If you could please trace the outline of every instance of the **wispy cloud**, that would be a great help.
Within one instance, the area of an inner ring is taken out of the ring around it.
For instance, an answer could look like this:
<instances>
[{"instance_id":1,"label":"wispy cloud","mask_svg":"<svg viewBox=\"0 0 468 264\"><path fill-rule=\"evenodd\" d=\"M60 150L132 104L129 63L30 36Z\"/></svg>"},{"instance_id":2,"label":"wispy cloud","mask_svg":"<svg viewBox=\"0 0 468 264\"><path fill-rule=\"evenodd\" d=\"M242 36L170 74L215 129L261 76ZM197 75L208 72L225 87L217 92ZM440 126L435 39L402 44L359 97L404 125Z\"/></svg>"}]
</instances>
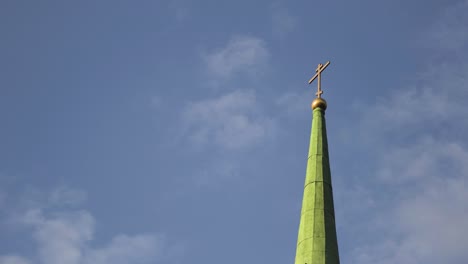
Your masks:
<instances>
[{"instance_id":1,"label":"wispy cloud","mask_svg":"<svg viewBox=\"0 0 468 264\"><path fill-rule=\"evenodd\" d=\"M353 253L354 263L380 263L384 264L397 263L405 263L409 264L424 263L466 263L468 256L466 249L468 230L468 189L465 183L467 179L466 172L460 171L449 174L442 174L446 179L437 173L443 171L443 160L436 158L432 160L436 165L437 171L426 176L430 178L420 181L417 187L413 184L411 188L406 188L401 185L394 189L395 200L390 203L390 207L379 213L377 218L369 221L368 226L379 225L378 231L374 232L383 234L373 239L371 243L358 246ZM468 159L464 159L462 162L467 163Z\"/></svg>"},{"instance_id":2,"label":"wispy cloud","mask_svg":"<svg viewBox=\"0 0 468 264\"><path fill-rule=\"evenodd\" d=\"M275 120L268 116L262 103L258 99L254 90L248 88L249 82L258 80L267 68L267 63L270 57L270 53L264 40L253 36L238 36L230 37L226 44L214 49L202 56L201 66L206 69L208 74L206 83L225 87L223 91L217 90L216 94L188 102L182 110L180 116L179 138L189 143L191 147L200 151L210 150L211 152L224 153L215 157L192 173L187 179L182 180L179 186L183 186L190 182L190 188L196 187L204 189L223 186L227 182L237 181L241 176L238 161L235 157L244 151L253 149L274 136L275 126Z\"/></svg>"},{"instance_id":3,"label":"wispy cloud","mask_svg":"<svg viewBox=\"0 0 468 264\"><path fill-rule=\"evenodd\" d=\"M257 99L254 91L249 89L232 89L216 97L211 97L189 102L182 112L183 131L192 143L198 146L214 145L230 150L237 150L252 146L271 135L274 122L264 114L261 104ZM222 47L206 54L203 62L207 68L211 78L208 82L214 82L218 84L236 83L238 75L247 75L254 76L263 71L270 56L264 40L251 36L234 36Z\"/></svg>"},{"instance_id":4,"label":"wispy cloud","mask_svg":"<svg viewBox=\"0 0 468 264\"><path fill-rule=\"evenodd\" d=\"M37 246L35 256L31 259L21 256L12 254L0 257L0 264L24 264L28 263L59 264L119 264L154 263L162 255L163 245L161 237L154 234L141 234L133 236L119 234L113 237L110 243L101 247L95 247L90 243L94 240L95 226L95 219L87 210L66 209L62 206L71 205L76 206L86 196L83 191L60 187L53 191L48 198L48 202L38 201L35 205L43 205L28 208L19 213L14 214L12 222L16 225L32 231L31 237ZM57 209L58 201L61 201L61 209Z\"/></svg>"},{"instance_id":5,"label":"wispy cloud","mask_svg":"<svg viewBox=\"0 0 468 264\"><path fill-rule=\"evenodd\" d=\"M389 136L396 137L405 136L437 131L444 125L448 130L454 126L462 127L468 126L468 110L465 106L465 102L468 98L468 89L464 89L468 83L468 64L452 63L445 62L437 65L429 65L424 74L421 74L421 85L409 87L402 89L397 89L397 91L386 98L381 98L378 103L370 110L367 109L364 114L364 121L362 125L363 132L377 130L383 132L368 136L374 140L376 136L384 138ZM395 133L395 128L403 128L405 129Z\"/></svg>"},{"instance_id":6,"label":"wispy cloud","mask_svg":"<svg viewBox=\"0 0 468 264\"><path fill-rule=\"evenodd\" d=\"M29 260L26 259L21 257L15 256L0 256L0 264L30 264Z\"/></svg>"},{"instance_id":7,"label":"wispy cloud","mask_svg":"<svg viewBox=\"0 0 468 264\"><path fill-rule=\"evenodd\" d=\"M203 145L209 143L214 143L219 146L232 150L244 148L255 144L269 136L273 127L273 121L267 118L262 114L253 91L244 91L239 90L226 94L216 98L212 98L191 103L186 108L183 113L183 120L185 124L187 132L191 141L199 145Z\"/></svg>"},{"instance_id":8,"label":"wispy cloud","mask_svg":"<svg viewBox=\"0 0 468 264\"><path fill-rule=\"evenodd\" d=\"M442 140L436 140L433 138L426 137L412 144L388 149L388 151L383 153L381 157L379 169L377 175L381 181L391 184L396 184L409 183L414 184L418 182L430 182L442 177L448 180L454 175L460 174L463 175L468 175L468 152L459 144Z\"/></svg>"},{"instance_id":9,"label":"wispy cloud","mask_svg":"<svg viewBox=\"0 0 468 264\"><path fill-rule=\"evenodd\" d=\"M368 108L360 125L366 139L371 138L371 142L359 142L367 145L376 156L377 168L375 172L378 179L372 184L379 193L371 192L377 203L375 217L366 219L366 229L375 228L381 235L371 238L357 246L353 251L352 262L381 264L400 263L412 264L421 263L466 263L468 256L465 246L468 242L468 187L466 183L468 179L468 143L465 136L460 136L459 131L466 131L468 124L466 104L468 97L468 64L460 60L441 60L444 54L466 51L468 38L460 38L461 31L468 32L468 25L465 20L453 19L463 17L468 11L467 1L450 8L428 35L444 36L445 44L441 43L437 51L440 56L435 56L421 76L419 83L411 87L397 90L387 98Z\"/></svg>"},{"instance_id":10,"label":"wispy cloud","mask_svg":"<svg viewBox=\"0 0 468 264\"><path fill-rule=\"evenodd\" d=\"M236 36L231 38L227 44L223 48L215 50L205 55L204 57L209 73L215 78L220 78L225 79L233 76L237 74L247 74L253 76L259 74L264 70L270 55L265 43L262 39L250 36Z\"/></svg>"}]
</instances>

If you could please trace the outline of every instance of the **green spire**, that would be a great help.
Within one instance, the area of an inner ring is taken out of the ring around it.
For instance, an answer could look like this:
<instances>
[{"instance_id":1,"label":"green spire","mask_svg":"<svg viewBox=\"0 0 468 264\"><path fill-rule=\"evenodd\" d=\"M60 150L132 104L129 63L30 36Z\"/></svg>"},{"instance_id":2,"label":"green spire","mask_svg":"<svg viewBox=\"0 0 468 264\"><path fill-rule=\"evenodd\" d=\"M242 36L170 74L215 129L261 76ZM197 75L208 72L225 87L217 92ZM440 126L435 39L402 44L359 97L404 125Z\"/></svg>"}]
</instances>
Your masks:
<instances>
[{"instance_id":1,"label":"green spire","mask_svg":"<svg viewBox=\"0 0 468 264\"><path fill-rule=\"evenodd\" d=\"M336 232L334 208L328 150L325 117L326 102L321 98L317 98L312 105L313 107L313 118L308 160L307 167L303 198L296 253L295 264L339 264L339 257Z\"/></svg>"}]
</instances>

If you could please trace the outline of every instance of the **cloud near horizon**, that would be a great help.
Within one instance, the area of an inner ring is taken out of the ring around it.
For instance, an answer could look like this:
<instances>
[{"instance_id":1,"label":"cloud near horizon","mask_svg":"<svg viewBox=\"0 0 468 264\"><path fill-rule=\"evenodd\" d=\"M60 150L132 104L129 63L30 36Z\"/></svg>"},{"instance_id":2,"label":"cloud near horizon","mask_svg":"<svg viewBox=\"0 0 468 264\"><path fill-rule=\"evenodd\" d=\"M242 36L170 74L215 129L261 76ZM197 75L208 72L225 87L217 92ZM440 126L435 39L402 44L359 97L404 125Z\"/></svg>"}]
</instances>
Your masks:
<instances>
[{"instance_id":1,"label":"cloud near horizon","mask_svg":"<svg viewBox=\"0 0 468 264\"><path fill-rule=\"evenodd\" d=\"M466 131L468 124L466 103L468 99L468 64L462 60L446 60L441 62L439 58L427 65L419 85L405 89L399 89L389 96L389 100L377 103L367 111L360 123L363 134L363 143L376 154L377 167L371 190L387 190L368 194L376 203L373 208L375 217L367 219L361 229L371 230L380 237L369 237L367 241L355 247L352 256L353 262L365 264L379 264L402 263L408 264L465 263L468 256L466 249L468 242L468 185L468 143L465 136L460 136L459 131ZM468 33L468 23L462 22L453 27L447 25L453 23L452 18L468 13L468 2L449 8L432 30L430 36L441 34L440 28L448 29L443 34L444 38L450 38L458 44L438 48L439 55L450 53L461 53L453 48L466 47L466 43L460 44L460 27ZM433 74L436 68L439 74Z\"/></svg>"},{"instance_id":2,"label":"cloud near horizon","mask_svg":"<svg viewBox=\"0 0 468 264\"><path fill-rule=\"evenodd\" d=\"M31 232L31 236L36 245L36 253L30 257L13 254L0 256L0 264L129 264L144 264L157 262L161 256L164 244L161 236L148 233L131 236L124 234L115 235L108 244L100 247L95 247L91 245L95 232L95 219L90 212L85 210L69 209L64 209L63 206L78 205L86 194L82 191L61 187L53 191L48 196L47 202L37 201L36 206L21 211L12 215L10 221L15 225ZM57 209L57 204L60 200L61 209Z\"/></svg>"}]
</instances>

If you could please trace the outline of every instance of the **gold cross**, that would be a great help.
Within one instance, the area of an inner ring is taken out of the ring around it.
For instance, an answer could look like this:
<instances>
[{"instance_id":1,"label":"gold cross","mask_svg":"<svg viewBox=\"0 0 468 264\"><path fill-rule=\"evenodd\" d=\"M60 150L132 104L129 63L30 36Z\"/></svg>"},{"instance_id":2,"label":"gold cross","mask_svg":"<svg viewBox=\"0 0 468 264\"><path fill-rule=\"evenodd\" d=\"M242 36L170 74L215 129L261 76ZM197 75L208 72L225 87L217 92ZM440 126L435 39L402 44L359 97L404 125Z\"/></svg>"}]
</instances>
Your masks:
<instances>
[{"instance_id":1,"label":"gold cross","mask_svg":"<svg viewBox=\"0 0 468 264\"><path fill-rule=\"evenodd\" d=\"M325 69L330 63L330 61L329 61L324 65L320 63L315 71L316 71L316 74L310 79L308 83L311 84L318 76L318 87L316 95L317 95L317 98L321 98L321 94L323 94L323 92L321 89L321 72L325 70Z\"/></svg>"}]
</instances>

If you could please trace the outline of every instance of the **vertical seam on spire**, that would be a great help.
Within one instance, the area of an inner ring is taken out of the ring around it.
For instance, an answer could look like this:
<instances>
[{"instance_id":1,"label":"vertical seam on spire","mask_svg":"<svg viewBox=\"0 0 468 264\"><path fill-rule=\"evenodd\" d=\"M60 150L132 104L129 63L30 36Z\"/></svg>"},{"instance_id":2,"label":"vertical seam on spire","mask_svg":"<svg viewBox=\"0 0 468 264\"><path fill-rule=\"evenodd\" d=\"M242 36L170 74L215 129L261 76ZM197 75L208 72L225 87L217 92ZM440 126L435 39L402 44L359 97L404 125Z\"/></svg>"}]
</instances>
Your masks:
<instances>
[{"instance_id":1,"label":"vertical seam on spire","mask_svg":"<svg viewBox=\"0 0 468 264\"><path fill-rule=\"evenodd\" d=\"M317 154L319 146L318 147L319 136L318 129L319 129L318 125L319 123L315 116L313 114L312 131L312 137L314 137L314 133L315 131L316 132L315 137L315 142L311 143L315 143L315 153ZM317 229L316 222L317 224L316 217L316 212L314 209L313 214L314 220L312 224L314 225L313 228L312 237L314 238L312 244L312 250L315 251L315 241ZM314 191L314 208L317 208L317 185L315 182ZM318 155L316 155L315 160L314 158L315 166L315 170L314 177L315 175L314 181L317 180L318 164L317 159ZM317 126L314 132L314 124L316 126Z\"/></svg>"}]
</instances>

